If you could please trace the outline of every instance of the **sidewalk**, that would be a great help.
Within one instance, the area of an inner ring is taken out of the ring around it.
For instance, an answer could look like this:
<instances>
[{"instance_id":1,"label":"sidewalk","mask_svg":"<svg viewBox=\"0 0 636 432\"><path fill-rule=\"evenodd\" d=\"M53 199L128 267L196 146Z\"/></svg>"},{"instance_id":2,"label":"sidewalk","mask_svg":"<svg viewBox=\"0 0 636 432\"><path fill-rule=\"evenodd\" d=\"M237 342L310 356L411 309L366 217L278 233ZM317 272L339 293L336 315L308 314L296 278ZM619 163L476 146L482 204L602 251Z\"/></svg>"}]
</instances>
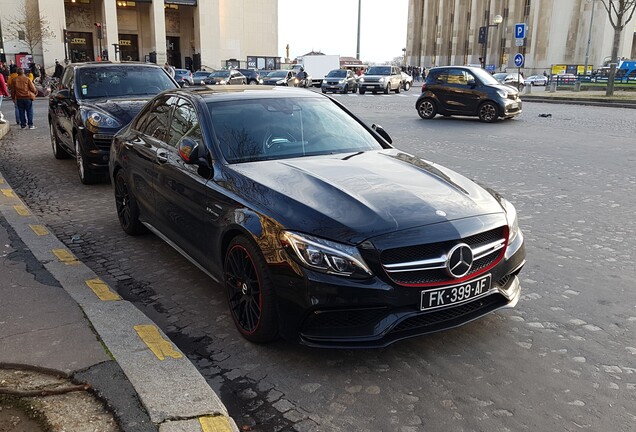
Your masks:
<instances>
[{"instance_id":1,"label":"sidewalk","mask_svg":"<svg viewBox=\"0 0 636 432\"><path fill-rule=\"evenodd\" d=\"M553 93L549 92L549 86L545 87L541 86L532 86L529 94L525 91L521 92L521 97L524 102L537 102L584 105L610 107L631 108L636 108L636 91L616 90L611 98L605 95L605 90L586 90L578 92L564 90L560 90Z\"/></svg>"},{"instance_id":2,"label":"sidewalk","mask_svg":"<svg viewBox=\"0 0 636 432\"><path fill-rule=\"evenodd\" d=\"M0 431L30 431L102 432L118 431L151 432L239 432L220 400L194 366L153 322L128 302L124 300L68 250L27 208L0 173L0 347L0 407L32 407L43 429L24 428L30 419L14 415L20 411L0 409ZM7 414L19 419L14 429L3 429L8 421ZM0 140L8 130L8 124L0 124Z\"/></svg>"}]
</instances>

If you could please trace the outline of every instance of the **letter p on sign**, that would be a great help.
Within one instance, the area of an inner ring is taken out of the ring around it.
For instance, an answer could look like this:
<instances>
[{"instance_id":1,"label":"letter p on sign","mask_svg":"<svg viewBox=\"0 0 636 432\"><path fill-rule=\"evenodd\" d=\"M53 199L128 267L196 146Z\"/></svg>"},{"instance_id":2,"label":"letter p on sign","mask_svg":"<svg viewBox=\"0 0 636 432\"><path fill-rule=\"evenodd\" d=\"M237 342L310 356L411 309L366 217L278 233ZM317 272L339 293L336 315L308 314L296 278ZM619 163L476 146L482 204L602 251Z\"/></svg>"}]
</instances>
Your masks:
<instances>
[{"instance_id":1,"label":"letter p on sign","mask_svg":"<svg viewBox=\"0 0 636 432\"><path fill-rule=\"evenodd\" d=\"M519 23L515 24L515 38L520 39L522 39L526 37L526 24L524 23Z\"/></svg>"}]
</instances>

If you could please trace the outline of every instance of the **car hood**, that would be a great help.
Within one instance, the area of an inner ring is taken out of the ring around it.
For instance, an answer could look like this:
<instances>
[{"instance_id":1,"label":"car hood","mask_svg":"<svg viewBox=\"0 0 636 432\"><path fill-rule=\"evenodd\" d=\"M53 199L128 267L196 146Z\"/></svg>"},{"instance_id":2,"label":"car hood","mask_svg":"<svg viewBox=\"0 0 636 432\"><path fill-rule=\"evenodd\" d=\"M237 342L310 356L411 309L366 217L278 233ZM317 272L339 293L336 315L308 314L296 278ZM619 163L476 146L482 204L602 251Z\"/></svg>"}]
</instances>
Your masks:
<instances>
[{"instance_id":1,"label":"car hood","mask_svg":"<svg viewBox=\"0 0 636 432\"><path fill-rule=\"evenodd\" d=\"M152 94L147 96L136 96L133 98L123 98L101 99L92 100L89 102L83 104L84 109L93 107L105 112L118 120L123 125L129 123L153 96Z\"/></svg>"},{"instance_id":2,"label":"car hood","mask_svg":"<svg viewBox=\"0 0 636 432\"><path fill-rule=\"evenodd\" d=\"M519 93L518 89L512 85L508 84L498 83L496 84L488 84L488 87L490 87L497 90L504 90L506 93L514 95L518 95Z\"/></svg>"},{"instance_id":3,"label":"car hood","mask_svg":"<svg viewBox=\"0 0 636 432\"><path fill-rule=\"evenodd\" d=\"M257 210L276 220L287 229L311 233L325 238L356 244L372 237L400 230L485 214L503 213L502 207L490 192L455 172L394 149L380 151L256 162L230 165L228 184L232 185L236 194L245 198L246 202L257 204Z\"/></svg>"}]
</instances>

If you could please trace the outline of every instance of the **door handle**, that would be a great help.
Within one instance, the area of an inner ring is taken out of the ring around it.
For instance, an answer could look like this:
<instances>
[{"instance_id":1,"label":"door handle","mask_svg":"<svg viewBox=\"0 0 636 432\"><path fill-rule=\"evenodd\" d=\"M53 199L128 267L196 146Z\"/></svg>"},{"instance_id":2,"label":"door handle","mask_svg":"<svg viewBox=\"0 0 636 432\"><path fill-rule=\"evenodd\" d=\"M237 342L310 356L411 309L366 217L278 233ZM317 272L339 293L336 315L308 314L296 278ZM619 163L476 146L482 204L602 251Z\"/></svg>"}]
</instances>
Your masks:
<instances>
[{"instance_id":1,"label":"door handle","mask_svg":"<svg viewBox=\"0 0 636 432\"><path fill-rule=\"evenodd\" d=\"M124 141L124 145L127 149L131 149L136 145L145 145L145 141L138 137L136 137L131 141L127 141L129 140Z\"/></svg>"},{"instance_id":2,"label":"door handle","mask_svg":"<svg viewBox=\"0 0 636 432\"><path fill-rule=\"evenodd\" d=\"M158 150L156 153L156 158L157 162L161 163L165 163L168 161L167 152L164 150Z\"/></svg>"}]
</instances>

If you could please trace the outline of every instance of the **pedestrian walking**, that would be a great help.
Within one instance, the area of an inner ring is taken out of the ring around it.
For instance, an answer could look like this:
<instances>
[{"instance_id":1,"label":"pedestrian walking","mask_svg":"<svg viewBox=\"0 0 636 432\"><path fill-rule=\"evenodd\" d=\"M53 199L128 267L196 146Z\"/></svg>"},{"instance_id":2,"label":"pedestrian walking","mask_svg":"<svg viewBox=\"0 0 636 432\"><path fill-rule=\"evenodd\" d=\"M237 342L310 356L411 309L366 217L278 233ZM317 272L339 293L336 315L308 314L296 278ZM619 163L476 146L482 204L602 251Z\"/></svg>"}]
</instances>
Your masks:
<instances>
[{"instance_id":1,"label":"pedestrian walking","mask_svg":"<svg viewBox=\"0 0 636 432\"><path fill-rule=\"evenodd\" d=\"M53 78L61 79L61 78L63 74L64 67L60 64L58 60L56 58L55 63L55 67L54 71Z\"/></svg>"},{"instance_id":2,"label":"pedestrian walking","mask_svg":"<svg viewBox=\"0 0 636 432\"><path fill-rule=\"evenodd\" d=\"M29 129L35 129L36 128L33 123L33 101L36 97L36 89L32 81L26 76L25 77L24 69L18 68L17 72L18 76L12 80L10 87L11 91L11 96L19 111L19 115L20 125L22 129L26 128L28 123Z\"/></svg>"},{"instance_id":3,"label":"pedestrian walking","mask_svg":"<svg viewBox=\"0 0 636 432\"><path fill-rule=\"evenodd\" d=\"M175 69L166 62L164 65L164 70L173 78L175 77L175 73L176 73Z\"/></svg>"},{"instance_id":4,"label":"pedestrian walking","mask_svg":"<svg viewBox=\"0 0 636 432\"><path fill-rule=\"evenodd\" d=\"M3 114L1 110L3 98L8 97L9 97L8 89L7 88L3 74L0 74L0 124L2 124L6 123L6 121Z\"/></svg>"}]
</instances>

